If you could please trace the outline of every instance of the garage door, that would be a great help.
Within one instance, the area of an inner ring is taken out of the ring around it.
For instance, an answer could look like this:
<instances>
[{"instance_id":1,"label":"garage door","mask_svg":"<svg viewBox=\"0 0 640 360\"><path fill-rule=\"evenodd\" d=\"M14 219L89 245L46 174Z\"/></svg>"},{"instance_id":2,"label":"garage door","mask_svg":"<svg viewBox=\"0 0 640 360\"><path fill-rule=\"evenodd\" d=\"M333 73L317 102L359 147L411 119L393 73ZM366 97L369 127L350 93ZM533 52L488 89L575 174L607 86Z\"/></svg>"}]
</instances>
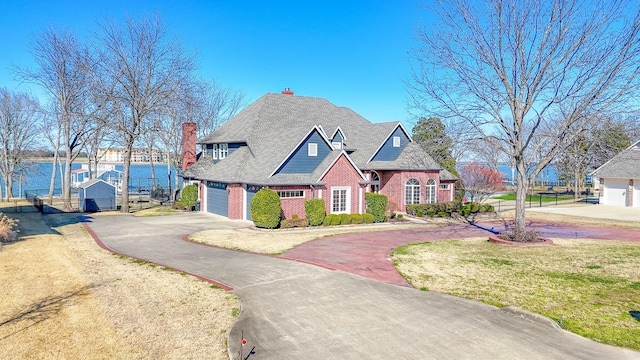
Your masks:
<instances>
[{"instance_id":1,"label":"garage door","mask_svg":"<svg viewBox=\"0 0 640 360\"><path fill-rule=\"evenodd\" d=\"M251 201L259 189L259 187L255 186L248 186L247 184L246 189L246 197L245 210L245 214L246 220L252 220L250 212L250 205Z\"/></svg>"},{"instance_id":2,"label":"garage door","mask_svg":"<svg viewBox=\"0 0 640 360\"><path fill-rule=\"evenodd\" d=\"M634 207L640 207L640 179L634 179L633 206Z\"/></svg>"},{"instance_id":3,"label":"garage door","mask_svg":"<svg viewBox=\"0 0 640 360\"><path fill-rule=\"evenodd\" d=\"M228 216L228 198L227 185L223 183L207 182L207 208L207 212L213 213L219 215Z\"/></svg>"},{"instance_id":4,"label":"garage door","mask_svg":"<svg viewBox=\"0 0 640 360\"><path fill-rule=\"evenodd\" d=\"M629 180L625 179L606 179L604 185L605 189L603 199L603 204L607 205L622 206L627 206L627 195Z\"/></svg>"}]
</instances>

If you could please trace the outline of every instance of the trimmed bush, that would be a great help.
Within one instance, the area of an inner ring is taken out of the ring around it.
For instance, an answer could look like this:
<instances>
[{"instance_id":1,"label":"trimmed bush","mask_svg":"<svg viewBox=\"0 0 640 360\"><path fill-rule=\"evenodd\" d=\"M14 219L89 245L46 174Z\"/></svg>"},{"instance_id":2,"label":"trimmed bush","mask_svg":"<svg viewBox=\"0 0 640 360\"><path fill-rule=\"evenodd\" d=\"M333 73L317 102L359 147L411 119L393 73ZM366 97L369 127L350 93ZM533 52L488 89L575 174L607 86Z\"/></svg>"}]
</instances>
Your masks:
<instances>
[{"instance_id":1,"label":"trimmed bush","mask_svg":"<svg viewBox=\"0 0 640 360\"><path fill-rule=\"evenodd\" d=\"M439 212L438 211L438 216L441 217L450 217L451 215L451 213L443 211Z\"/></svg>"},{"instance_id":2,"label":"trimmed bush","mask_svg":"<svg viewBox=\"0 0 640 360\"><path fill-rule=\"evenodd\" d=\"M424 215L424 211L421 209L418 210L417 209L415 215L418 217L423 217Z\"/></svg>"},{"instance_id":3,"label":"trimmed bush","mask_svg":"<svg viewBox=\"0 0 640 360\"><path fill-rule=\"evenodd\" d=\"M325 217L323 224L325 226L335 226L340 224L341 220L339 215L337 214L327 214Z\"/></svg>"},{"instance_id":4,"label":"trimmed bush","mask_svg":"<svg viewBox=\"0 0 640 360\"><path fill-rule=\"evenodd\" d=\"M351 223L354 224L363 224L363 215L361 214L351 214Z\"/></svg>"},{"instance_id":5,"label":"trimmed bush","mask_svg":"<svg viewBox=\"0 0 640 360\"><path fill-rule=\"evenodd\" d=\"M186 186L181 189L181 197L180 201L186 209L190 211L194 210L197 203L198 197L198 188L196 184Z\"/></svg>"},{"instance_id":6,"label":"trimmed bush","mask_svg":"<svg viewBox=\"0 0 640 360\"><path fill-rule=\"evenodd\" d=\"M430 204L413 204L407 205L407 213L412 214L417 214L418 210L422 210L424 214L425 213L429 214L429 210L433 210L435 213L442 212L447 212L451 213L460 211L462 204L457 201L448 201L450 202L445 202Z\"/></svg>"},{"instance_id":7,"label":"trimmed bush","mask_svg":"<svg viewBox=\"0 0 640 360\"><path fill-rule=\"evenodd\" d=\"M489 204L485 204L484 207L485 207L484 211L487 212L491 212L491 213L495 212L495 209L493 205Z\"/></svg>"},{"instance_id":8,"label":"trimmed bush","mask_svg":"<svg viewBox=\"0 0 640 360\"><path fill-rule=\"evenodd\" d=\"M277 228L280 223L281 215L281 203L280 198L275 191L267 188L263 188L257 192L250 202L250 213L253 221L256 227L270 229Z\"/></svg>"},{"instance_id":9,"label":"trimmed bush","mask_svg":"<svg viewBox=\"0 0 640 360\"><path fill-rule=\"evenodd\" d=\"M369 224L374 223L374 217L372 214L364 213L366 214L362 214L363 222L365 224Z\"/></svg>"},{"instance_id":10,"label":"trimmed bush","mask_svg":"<svg viewBox=\"0 0 640 360\"><path fill-rule=\"evenodd\" d=\"M307 227L308 223L307 219L291 218L293 219L288 219L282 220L280 224L281 228L286 228L303 227Z\"/></svg>"},{"instance_id":11,"label":"trimmed bush","mask_svg":"<svg viewBox=\"0 0 640 360\"><path fill-rule=\"evenodd\" d=\"M305 209L306 217L308 220L310 226L317 226L323 224L326 215L325 212L325 203L324 199L309 199L305 201Z\"/></svg>"},{"instance_id":12,"label":"trimmed bush","mask_svg":"<svg viewBox=\"0 0 640 360\"><path fill-rule=\"evenodd\" d=\"M365 195L366 201L366 213L374 216L374 222L384 222L387 208L388 200L386 196L384 195L372 193L368 193Z\"/></svg>"},{"instance_id":13,"label":"trimmed bush","mask_svg":"<svg viewBox=\"0 0 640 360\"><path fill-rule=\"evenodd\" d=\"M399 220L403 219L403 215L402 213L398 213L396 216L397 219Z\"/></svg>"},{"instance_id":14,"label":"trimmed bush","mask_svg":"<svg viewBox=\"0 0 640 360\"><path fill-rule=\"evenodd\" d=\"M427 211L427 215L431 217L433 217L436 213L437 212L433 209L428 209Z\"/></svg>"},{"instance_id":15,"label":"trimmed bush","mask_svg":"<svg viewBox=\"0 0 640 360\"><path fill-rule=\"evenodd\" d=\"M347 225L351 224L351 215L349 214L339 214L340 220L340 225Z\"/></svg>"}]
</instances>

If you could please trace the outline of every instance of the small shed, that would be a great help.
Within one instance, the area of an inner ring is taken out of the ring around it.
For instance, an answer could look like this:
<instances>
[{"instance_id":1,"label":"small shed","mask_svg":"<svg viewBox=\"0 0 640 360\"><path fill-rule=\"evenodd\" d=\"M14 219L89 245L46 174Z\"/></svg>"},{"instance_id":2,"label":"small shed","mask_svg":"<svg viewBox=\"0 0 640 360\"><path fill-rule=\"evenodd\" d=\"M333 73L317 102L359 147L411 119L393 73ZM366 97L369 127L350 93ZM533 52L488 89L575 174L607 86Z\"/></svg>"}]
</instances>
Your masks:
<instances>
[{"instance_id":1,"label":"small shed","mask_svg":"<svg viewBox=\"0 0 640 360\"><path fill-rule=\"evenodd\" d=\"M79 198L79 209L83 212L93 212L111 210L117 210L116 197L116 187L100 179L92 179L83 183L78 186Z\"/></svg>"}]
</instances>

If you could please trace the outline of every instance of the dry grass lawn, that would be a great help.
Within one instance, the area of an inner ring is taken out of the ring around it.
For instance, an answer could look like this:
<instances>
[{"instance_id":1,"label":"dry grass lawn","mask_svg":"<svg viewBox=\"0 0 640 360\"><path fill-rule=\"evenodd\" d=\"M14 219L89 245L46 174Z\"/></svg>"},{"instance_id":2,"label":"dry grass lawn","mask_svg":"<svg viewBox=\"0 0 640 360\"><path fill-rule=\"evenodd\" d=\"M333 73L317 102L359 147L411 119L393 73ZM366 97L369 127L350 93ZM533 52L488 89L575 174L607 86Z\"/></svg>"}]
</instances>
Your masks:
<instances>
[{"instance_id":1,"label":"dry grass lawn","mask_svg":"<svg viewBox=\"0 0 640 360\"><path fill-rule=\"evenodd\" d=\"M554 246L530 247L511 247L488 243L485 238L477 238L408 245L395 249L392 258L399 272L417 289L440 292L475 300L498 306L514 305L530 311L544 315L562 323L564 328L576 333L602 342L640 350L640 323L628 313L632 310L640 310L640 243L631 242L554 239Z\"/></svg>"},{"instance_id":2,"label":"dry grass lawn","mask_svg":"<svg viewBox=\"0 0 640 360\"><path fill-rule=\"evenodd\" d=\"M292 248L303 243L324 237L340 234L368 231L380 231L396 229L400 228L404 229L415 227L436 226L434 225L418 225L406 223L401 225L391 224L374 224L363 226L317 227L302 229L259 230L251 229L227 230L207 230L195 233L189 235L189 240L205 244L238 250L271 255L279 255Z\"/></svg>"},{"instance_id":3,"label":"dry grass lawn","mask_svg":"<svg viewBox=\"0 0 640 360\"><path fill-rule=\"evenodd\" d=\"M190 276L142 262L135 261L108 253L97 246L81 224L72 222L75 215L42 215L36 214L19 214L22 238L18 242L2 246L0 253L0 281L2 285L0 315L0 359L172 359L193 358L228 359L226 343L228 332L240 307L239 301L233 295Z\"/></svg>"}]
</instances>

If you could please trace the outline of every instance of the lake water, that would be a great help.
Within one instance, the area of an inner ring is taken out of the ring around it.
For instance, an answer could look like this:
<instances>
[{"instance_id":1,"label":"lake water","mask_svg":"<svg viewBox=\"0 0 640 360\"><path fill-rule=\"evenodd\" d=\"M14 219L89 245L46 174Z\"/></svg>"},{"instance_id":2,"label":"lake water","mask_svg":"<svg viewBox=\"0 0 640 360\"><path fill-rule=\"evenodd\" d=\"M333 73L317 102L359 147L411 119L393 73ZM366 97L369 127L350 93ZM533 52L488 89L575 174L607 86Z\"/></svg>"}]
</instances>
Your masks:
<instances>
[{"instance_id":1,"label":"lake water","mask_svg":"<svg viewBox=\"0 0 640 360\"><path fill-rule=\"evenodd\" d=\"M51 174L53 166L53 162L33 162L29 163L28 170L23 173L21 185L19 179L14 179L13 192L14 196L19 196L24 197L26 192L34 193L40 195L48 194ZM134 189L141 188L146 189L150 189L152 184L151 171L151 166L147 163L142 164L132 164L130 168L130 175L129 188ZM154 164L155 172L156 184L168 190L169 171L166 164ZM56 166L57 173L55 187L55 194L61 194L61 184L60 167ZM172 166L170 172L171 189L175 189L175 179L176 171ZM73 163L71 169L79 169L82 167L81 163ZM116 164L116 170L123 171L123 164ZM4 179L0 179L0 184L4 194ZM20 195L20 188L23 190ZM65 165L62 165L63 170Z\"/></svg>"}]
</instances>

